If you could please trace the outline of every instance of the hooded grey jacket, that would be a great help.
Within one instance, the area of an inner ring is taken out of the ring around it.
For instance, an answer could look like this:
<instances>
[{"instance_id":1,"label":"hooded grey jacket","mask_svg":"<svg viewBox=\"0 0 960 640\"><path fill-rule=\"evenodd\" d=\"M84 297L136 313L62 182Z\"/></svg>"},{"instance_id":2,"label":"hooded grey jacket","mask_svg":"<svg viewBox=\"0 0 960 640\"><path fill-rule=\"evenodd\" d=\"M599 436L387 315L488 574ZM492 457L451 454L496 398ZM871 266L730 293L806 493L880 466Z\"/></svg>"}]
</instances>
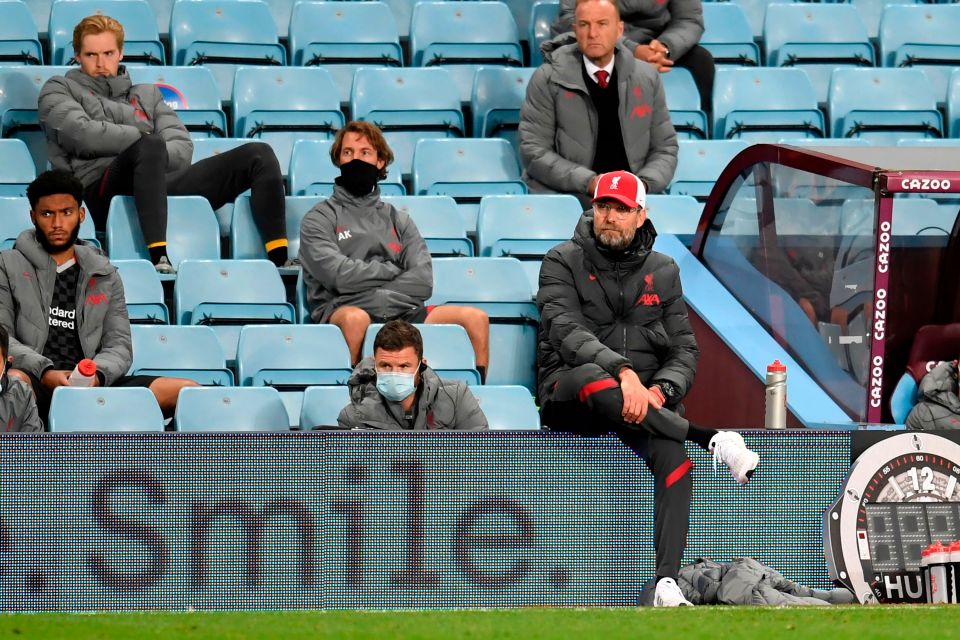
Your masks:
<instances>
[{"instance_id":1,"label":"hooded grey jacket","mask_svg":"<svg viewBox=\"0 0 960 640\"><path fill-rule=\"evenodd\" d=\"M957 362L941 362L922 378L919 387L919 402L913 407L906 420L907 429L918 430L949 429L960 429L960 397L958 397L958 369Z\"/></svg>"},{"instance_id":2,"label":"hooded grey jacket","mask_svg":"<svg viewBox=\"0 0 960 640\"><path fill-rule=\"evenodd\" d=\"M480 408L477 400L464 381L443 380L429 367L423 366L421 370L421 382L415 406L413 426L407 424L401 403L389 401L382 397L376 387L376 375L373 357L367 357L358 364L348 382L351 403L341 411L338 417L338 426L351 429L397 430L484 430L488 428L487 419Z\"/></svg>"},{"instance_id":3,"label":"hooded grey jacket","mask_svg":"<svg viewBox=\"0 0 960 640\"><path fill-rule=\"evenodd\" d=\"M20 380L7 376L3 383L3 388L0 392L0 431L7 432L43 432L43 425L39 417L33 392L27 384Z\"/></svg>"},{"instance_id":4,"label":"hooded grey jacket","mask_svg":"<svg viewBox=\"0 0 960 640\"><path fill-rule=\"evenodd\" d=\"M618 0L618 5L624 25L623 43L630 52L635 50L638 44L646 44L656 38L669 49L671 59L676 61L698 44L704 31L702 0ZM552 32L554 36L571 31L575 14L576 0L560 0L560 14L552 26Z\"/></svg>"},{"instance_id":5,"label":"hooded grey jacket","mask_svg":"<svg viewBox=\"0 0 960 640\"><path fill-rule=\"evenodd\" d=\"M307 300L313 322L324 324L338 307L348 305L360 307L378 322L392 319L422 306L433 292L432 262L425 242L408 214L381 200L379 187L366 196L356 197L337 184L330 198L318 203L306 214L301 224L299 253L307 295Z\"/></svg>"},{"instance_id":6,"label":"hooded grey jacket","mask_svg":"<svg viewBox=\"0 0 960 640\"><path fill-rule=\"evenodd\" d=\"M44 85L38 97L39 118L46 135L49 159L53 168L72 172L88 187L96 182L115 157L146 134L159 134L166 142L168 154L168 173L185 168L191 164L193 146L189 134L173 110L165 102L154 84L133 85L125 68L121 66L118 75L110 78L93 77L73 68L64 75L51 77Z\"/></svg>"},{"instance_id":7,"label":"hooded grey jacket","mask_svg":"<svg viewBox=\"0 0 960 640\"><path fill-rule=\"evenodd\" d=\"M13 249L0 252L0 322L10 333L10 354L14 359L13 366L40 378L54 364L42 354L49 332L48 315L56 280L56 264L35 238L35 230L29 228L19 235ZM107 386L129 371L132 361L131 333L122 283L116 268L99 251L79 240L75 247L75 257L80 270L77 295L77 330L84 357L93 359Z\"/></svg>"},{"instance_id":8,"label":"hooded grey jacket","mask_svg":"<svg viewBox=\"0 0 960 640\"><path fill-rule=\"evenodd\" d=\"M561 44L572 39L572 33L544 43L545 62L533 75L528 86L519 126L520 154L524 169L524 179L532 192L556 192L585 194L595 173L592 169L598 130L598 116L583 77L583 57L576 42ZM615 51L615 68L617 72L621 130L630 171L643 179L650 193L662 192L672 179L677 163L678 143L666 103L660 75L654 67L637 59L623 44L618 44Z\"/></svg>"}]
</instances>

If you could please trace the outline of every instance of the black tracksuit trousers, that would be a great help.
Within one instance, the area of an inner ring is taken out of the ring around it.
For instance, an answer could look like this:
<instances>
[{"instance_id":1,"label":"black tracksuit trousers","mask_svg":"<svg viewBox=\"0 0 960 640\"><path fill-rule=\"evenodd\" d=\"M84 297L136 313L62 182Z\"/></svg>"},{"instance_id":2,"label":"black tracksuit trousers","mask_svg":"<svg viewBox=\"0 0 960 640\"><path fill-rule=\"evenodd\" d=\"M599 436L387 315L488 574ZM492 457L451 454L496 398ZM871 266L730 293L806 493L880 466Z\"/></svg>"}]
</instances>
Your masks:
<instances>
[{"instance_id":1,"label":"black tracksuit trousers","mask_svg":"<svg viewBox=\"0 0 960 640\"><path fill-rule=\"evenodd\" d=\"M652 406L641 424L628 424L621 419L623 396L618 382L596 364L588 364L560 372L541 399L542 422L554 430L572 431L589 435L613 432L630 448L645 461L655 480L654 504L655 508L654 537L657 576L676 579L687 540L690 504L692 496L691 464L684 446L689 424L687 420L667 409L656 410Z\"/></svg>"},{"instance_id":2,"label":"black tracksuit trousers","mask_svg":"<svg viewBox=\"0 0 960 640\"><path fill-rule=\"evenodd\" d=\"M145 136L119 154L107 168L100 179L85 189L84 198L98 230L104 230L110 201L114 195L133 195L144 239L148 247L165 241L167 221L167 195L193 195L205 197L215 209L235 200L244 191L251 188L251 206L255 223L265 244L286 238L284 185L278 161L270 146L261 142L252 142L197 162L176 172L167 173L168 156L165 142L160 135L151 134Z\"/></svg>"}]
</instances>

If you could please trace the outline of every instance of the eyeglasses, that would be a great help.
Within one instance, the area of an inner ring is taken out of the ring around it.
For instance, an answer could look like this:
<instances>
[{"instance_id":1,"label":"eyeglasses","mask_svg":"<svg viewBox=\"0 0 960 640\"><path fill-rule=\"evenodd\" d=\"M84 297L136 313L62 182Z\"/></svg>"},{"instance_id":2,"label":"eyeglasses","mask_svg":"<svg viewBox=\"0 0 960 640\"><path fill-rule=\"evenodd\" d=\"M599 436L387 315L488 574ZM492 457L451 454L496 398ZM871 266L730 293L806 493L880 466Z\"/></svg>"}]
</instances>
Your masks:
<instances>
[{"instance_id":1,"label":"eyeglasses","mask_svg":"<svg viewBox=\"0 0 960 640\"><path fill-rule=\"evenodd\" d=\"M626 217L630 214L639 212L642 208L631 208L621 204L616 204L608 202L597 202L593 204L594 209L597 214L610 216L615 214L621 219Z\"/></svg>"}]
</instances>

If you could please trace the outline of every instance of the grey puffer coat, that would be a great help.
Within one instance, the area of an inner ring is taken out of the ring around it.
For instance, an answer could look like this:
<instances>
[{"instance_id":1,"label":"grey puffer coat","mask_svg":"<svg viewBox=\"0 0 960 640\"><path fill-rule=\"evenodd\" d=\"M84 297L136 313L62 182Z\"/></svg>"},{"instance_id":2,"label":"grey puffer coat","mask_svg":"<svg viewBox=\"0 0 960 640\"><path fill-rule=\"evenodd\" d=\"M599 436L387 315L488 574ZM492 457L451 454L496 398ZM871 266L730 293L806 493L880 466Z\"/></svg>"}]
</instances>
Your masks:
<instances>
[{"instance_id":1,"label":"grey puffer coat","mask_svg":"<svg viewBox=\"0 0 960 640\"><path fill-rule=\"evenodd\" d=\"M958 372L957 361L941 362L922 378L919 387L919 402L913 407L906 420L907 428L913 430L960 429L960 397L958 397Z\"/></svg>"}]
</instances>

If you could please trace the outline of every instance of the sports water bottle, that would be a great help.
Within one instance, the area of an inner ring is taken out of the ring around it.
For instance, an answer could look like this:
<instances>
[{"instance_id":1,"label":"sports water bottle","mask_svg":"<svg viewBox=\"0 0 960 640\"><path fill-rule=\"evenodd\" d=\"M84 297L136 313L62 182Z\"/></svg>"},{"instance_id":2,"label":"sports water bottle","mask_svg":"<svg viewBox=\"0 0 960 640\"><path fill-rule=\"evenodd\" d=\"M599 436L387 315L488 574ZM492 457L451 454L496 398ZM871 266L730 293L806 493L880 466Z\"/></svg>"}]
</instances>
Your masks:
<instances>
[{"instance_id":1,"label":"sports water bottle","mask_svg":"<svg viewBox=\"0 0 960 640\"><path fill-rule=\"evenodd\" d=\"M948 581L951 588L951 603L960 603L960 540L954 542L949 546L950 558Z\"/></svg>"},{"instance_id":2,"label":"sports water bottle","mask_svg":"<svg viewBox=\"0 0 960 640\"><path fill-rule=\"evenodd\" d=\"M768 366L765 383L765 429L786 429L786 366L777 359Z\"/></svg>"},{"instance_id":3,"label":"sports water bottle","mask_svg":"<svg viewBox=\"0 0 960 640\"><path fill-rule=\"evenodd\" d=\"M920 568L923 585L924 600L927 604L931 602L930 566L930 555L931 551L929 547L928 547L921 550L921 555Z\"/></svg>"},{"instance_id":4,"label":"sports water bottle","mask_svg":"<svg viewBox=\"0 0 960 640\"><path fill-rule=\"evenodd\" d=\"M947 579L950 560L949 547L942 545L939 541L929 547L930 601L933 604L944 604L949 603L950 599L949 587Z\"/></svg>"},{"instance_id":5,"label":"sports water bottle","mask_svg":"<svg viewBox=\"0 0 960 640\"><path fill-rule=\"evenodd\" d=\"M79 362L71 373L68 378L68 382L70 386L79 387L93 387L96 373L96 365L94 361L90 359L84 359Z\"/></svg>"}]
</instances>

